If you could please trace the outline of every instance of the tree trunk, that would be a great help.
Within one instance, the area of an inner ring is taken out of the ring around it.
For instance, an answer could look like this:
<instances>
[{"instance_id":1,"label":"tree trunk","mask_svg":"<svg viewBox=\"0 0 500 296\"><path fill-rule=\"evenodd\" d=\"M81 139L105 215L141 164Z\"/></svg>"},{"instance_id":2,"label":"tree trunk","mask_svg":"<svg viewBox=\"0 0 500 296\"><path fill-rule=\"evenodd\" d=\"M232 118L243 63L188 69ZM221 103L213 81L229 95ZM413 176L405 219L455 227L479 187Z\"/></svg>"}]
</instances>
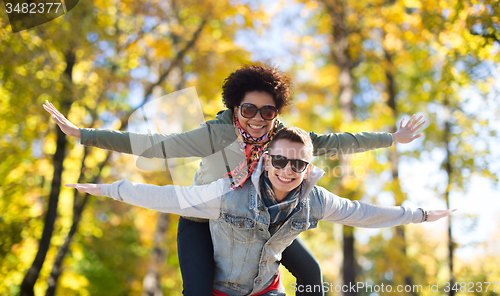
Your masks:
<instances>
[{"instance_id":1,"label":"tree trunk","mask_svg":"<svg viewBox=\"0 0 500 296\"><path fill-rule=\"evenodd\" d=\"M143 287L142 296L162 296L163 294L160 282L160 269L166 258L166 247L164 243L164 234L168 224L169 216L165 213L159 213L156 229L154 234L153 247L154 248L151 257L148 269L143 280ZM180 73L179 75L180 79L176 86L176 91L183 89L185 85L184 69L183 65L179 65L178 68ZM165 158L165 167L168 168L167 160Z\"/></svg>"},{"instance_id":2,"label":"tree trunk","mask_svg":"<svg viewBox=\"0 0 500 296\"><path fill-rule=\"evenodd\" d=\"M399 115L396 102L396 88L394 80L394 74L395 68L392 60L392 56L389 52L385 51L385 55L386 67L385 71L386 75L386 89L388 97L387 104L391 109L396 123ZM395 200L396 206L400 206L406 198L402 192L399 177L399 157L394 143L394 147L389 150L389 158L391 166L392 178ZM395 231L396 237L402 242L400 252L407 258L405 236L405 226L398 226ZM413 286L413 279L410 273L404 276L405 285ZM390 127L390 132L393 133L397 131L396 125ZM415 296L418 294L414 291L408 293Z\"/></svg>"},{"instance_id":3,"label":"tree trunk","mask_svg":"<svg viewBox=\"0 0 500 296\"><path fill-rule=\"evenodd\" d=\"M445 193L445 198L446 204L448 209L450 209L450 191L452 179L453 169L451 163L451 152L449 148L450 140L450 133L451 125L450 120L451 112L448 98L445 94L444 107L444 117L445 115L444 121L445 127L444 131L443 140L445 147L446 153L446 157L444 165L448 177L448 181ZM455 284L455 280L453 268L454 262L454 244L452 236L452 219L450 216L448 219L448 240L449 262L449 268L450 278L449 282L451 288ZM452 289L450 289L449 294L447 294L451 296L455 295L455 291Z\"/></svg>"},{"instance_id":4,"label":"tree trunk","mask_svg":"<svg viewBox=\"0 0 500 296\"><path fill-rule=\"evenodd\" d=\"M158 219L157 226L155 231L154 240L154 248L152 253L148 270L143 280L143 287L142 296L162 296L163 294L160 281L160 275L159 271L162 265L165 261L166 255L166 248L164 245L164 234L167 228L169 220L169 214L165 213L158 213Z\"/></svg>"},{"instance_id":5,"label":"tree trunk","mask_svg":"<svg viewBox=\"0 0 500 296\"><path fill-rule=\"evenodd\" d=\"M57 216L57 210L61 184L61 179L63 168L63 162L65 157L67 140L65 135L61 130L57 128L57 132L56 151L53 158L53 163L54 169L47 211L44 221L44 227L39 244L38 251L32 264L28 270L21 284L20 296L34 296L34 287L44 263L47 253L49 249L55 221ZM64 100L62 100L61 109L64 113L68 110L71 103L71 88L73 67L75 63L75 55L71 50L65 55L66 67L64 74L66 81L63 93Z\"/></svg>"},{"instance_id":6,"label":"tree trunk","mask_svg":"<svg viewBox=\"0 0 500 296\"><path fill-rule=\"evenodd\" d=\"M325 6L333 21L332 33L334 40L331 47L332 58L340 69L340 75L339 80L340 84L339 103L342 113L344 122L349 123L353 122L354 118L354 105L353 101L355 80L352 73L355 63L348 53L349 43L348 39L350 32L345 22L345 6L343 0L337 1L325 1ZM343 278L343 284L348 286L355 285L356 271L356 265L354 245L354 228L347 226L343 226L343 264L342 268ZM340 166L342 170L342 174L339 179L340 184L343 184L342 180L349 171L349 165L350 161L348 155L342 155L342 151L340 151ZM353 296L358 294L357 293L350 290L343 295ZM344 196L346 191L341 185L340 191Z\"/></svg>"},{"instance_id":7,"label":"tree trunk","mask_svg":"<svg viewBox=\"0 0 500 296\"><path fill-rule=\"evenodd\" d=\"M62 272L62 263L66 254L69 250L69 246L75 233L77 232L79 223L80 223L83 211L90 196L89 194L85 194L83 200L79 201L80 199L77 190L74 190L73 218L73 222L69 232L63 244L58 250L51 272L48 279L48 288L46 292L46 296L51 296L55 295L58 279ZM100 177L100 174L104 166L108 163L111 153L109 151L104 161L99 164L99 170L97 174L89 183L97 183ZM85 168L84 165L88 152L89 148L85 146L84 155L82 159L82 169L79 177L77 183L81 183L84 182L84 172L89 168Z\"/></svg>"}]
</instances>

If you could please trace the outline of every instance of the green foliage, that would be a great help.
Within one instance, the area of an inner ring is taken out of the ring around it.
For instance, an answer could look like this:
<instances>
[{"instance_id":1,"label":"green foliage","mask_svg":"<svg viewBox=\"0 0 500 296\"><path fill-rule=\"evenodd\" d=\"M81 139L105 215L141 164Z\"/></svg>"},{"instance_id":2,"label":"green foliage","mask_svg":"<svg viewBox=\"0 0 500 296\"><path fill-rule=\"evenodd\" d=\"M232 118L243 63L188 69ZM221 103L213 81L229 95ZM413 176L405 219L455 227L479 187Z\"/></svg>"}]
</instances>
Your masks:
<instances>
[{"instance_id":1,"label":"green foliage","mask_svg":"<svg viewBox=\"0 0 500 296\"><path fill-rule=\"evenodd\" d=\"M52 155L56 148L55 127L41 106L45 100L51 101L79 127L122 128L128 114L146 98L151 99L185 87L196 86L206 118L210 119L222 108L220 87L229 73L250 60L250 53L233 42L239 30L263 30L252 26L260 21L264 28L273 24L264 6L255 8L237 1L126 1L96 0L82 1L67 15L44 25L13 35L4 13L0 17L0 145L0 295L16 295L25 272L33 260L42 230L52 178ZM491 93L495 92L493 75L498 72L498 3L493 1L341 1L303 1L303 11L311 13L306 30L296 32L294 54L299 57L289 69L295 80L295 103L283 118L286 123L319 133L340 132L391 131L403 115L422 111L429 123L423 145L411 150L398 151L401 161L425 159L433 153L442 154L448 147L452 168L449 187L440 183L434 190L440 194L447 188L454 192L466 192L472 176L478 175L497 182L498 174L491 167L498 132L492 123L498 116L498 100ZM57 295L140 295L152 248L157 213L91 198L63 266ZM423 229L410 227L404 242L390 231L372 238L368 244L356 246L363 278L380 283L402 283L404 274L414 271L415 284L446 280L446 250L437 236L425 241ZM340 195L355 199L375 199L381 192L390 193L399 204L407 195L399 183L387 177L391 169L388 151L379 150L350 157L351 175L339 180L339 158L316 157L315 164L326 169L327 175L319 184ZM83 150L76 139L69 139L69 150L64 163L63 183L75 182L83 170L83 180L88 183L96 177L104 183L127 177L133 181L164 185L170 183L170 176L164 172L146 173L131 167L132 157L113 155L100 171L99 165L106 160L107 151L91 149L82 165ZM340 63L332 57L331 44L341 37L331 33L337 20L329 9L339 4L344 6L349 58L355 62L351 73L354 79L354 122L346 123L339 107ZM319 229L307 234L303 238L322 264L326 281L339 283L339 240L342 231L329 224L320 224ZM51 247L35 291L37 295L45 292L47 279L57 250L62 244L73 222L73 202L84 199L63 188ZM176 216L171 216L162 247L168 251L160 275L164 295L180 295L181 280L176 257ZM471 263L458 260L457 279L465 281L494 281L499 269L478 267L484 263L497 262L498 257L486 255ZM398 115L388 105L388 74L393 75ZM64 72L73 54L74 65L70 80ZM445 123L451 126L445 147ZM407 256L397 251L406 242ZM492 116L485 116L484 110L491 111Z\"/></svg>"}]
</instances>

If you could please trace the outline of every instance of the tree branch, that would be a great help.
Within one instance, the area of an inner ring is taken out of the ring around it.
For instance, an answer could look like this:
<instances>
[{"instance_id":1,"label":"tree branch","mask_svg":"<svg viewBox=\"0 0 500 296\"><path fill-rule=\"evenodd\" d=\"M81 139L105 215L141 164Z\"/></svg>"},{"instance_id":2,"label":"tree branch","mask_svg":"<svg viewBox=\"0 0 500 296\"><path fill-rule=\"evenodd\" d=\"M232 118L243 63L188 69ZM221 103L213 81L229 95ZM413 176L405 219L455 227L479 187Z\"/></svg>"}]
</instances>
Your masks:
<instances>
[{"instance_id":1,"label":"tree branch","mask_svg":"<svg viewBox=\"0 0 500 296\"><path fill-rule=\"evenodd\" d=\"M178 53L167 69L161 73L158 79L155 83L150 84L147 88L144 95L145 99L139 108L145 103L147 102L147 98L152 92L154 88L162 83L174 68L178 66L178 65L182 60L188 51L193 47L195 43L198 39L203 29L207 22L207 18L204 18L193 35L191 39Z\"/></svg>"},{"instance_id":2,"label":"tree branch","mask_svg":"<svg viewBox=\"0 0 500 296\"><path fill-rule=\"evenodd\" d=\"M498 34L493 33L489 33L485 34L483 32L483 34L472 31L472 29L469 31L471 35L484 37L486 39L494 39L492 40L500 43L500 38L496 35Z\"/></svg>"}]
</instances>

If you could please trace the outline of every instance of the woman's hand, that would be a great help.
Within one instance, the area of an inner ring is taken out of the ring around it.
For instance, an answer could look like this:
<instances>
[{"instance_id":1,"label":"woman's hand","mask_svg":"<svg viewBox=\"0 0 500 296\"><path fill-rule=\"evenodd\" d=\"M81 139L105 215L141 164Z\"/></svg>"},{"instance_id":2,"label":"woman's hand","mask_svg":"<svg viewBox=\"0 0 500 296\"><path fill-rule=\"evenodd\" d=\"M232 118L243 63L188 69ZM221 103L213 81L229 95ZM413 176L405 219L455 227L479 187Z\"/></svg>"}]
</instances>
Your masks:
<instances>
[{"instance_id":1,"label":"woman's hand","mask_svg":"<svg viewBox=\"0 0 500 296\"><path fill-rule=\"evenodd\" d=\"M431 222L436 221L442 218L449 216L451 213L456 211L458 209L449 210L449 209L447 210L431 210L427 211L427 218L426 222Z\"/></svg>"},{"instance_id":2,"label":"woman's hand","mask_svg":"<svg viewBox=\"0 0 500 296\"><path fill-rule=\"evenodd\" d=\"M53 120L66 135L75 137L80 138L80 129L72 123L54 107L51 103L46 100L44 105L43 106L43 107L46 111L50 113Z\"/></svg>"},{"instance_id":3,"label":"woman's hand","mask_svg":"<svg viewBox=\"0 0 500 296\"><path fill-rule=\"evenodd\" d=\"M102 196L101 193L101 184L94 184L88 183L86 184L74 183L72 184L65 184L66 187L70 187L75 188L79 191L88 193L89 194L96 196Z\"/></svg>"},{"instance_id":4,"label":"woman's hand","mask_svg":"<svg viewBox=\"0 0 500 296\"><path fill-rule=\"evenodd\" d=\"M406 124L407 125L403 126L404 118L401 120L399 130L393 134L393 142L404 143L409 143L418 138L424 135L423 133L415 134L423 125L425 122L425 120L420 123L420 120L424 117L421 115L418 119L414 120L416 116L415 113Z\"/></svg>"}]
</instances>

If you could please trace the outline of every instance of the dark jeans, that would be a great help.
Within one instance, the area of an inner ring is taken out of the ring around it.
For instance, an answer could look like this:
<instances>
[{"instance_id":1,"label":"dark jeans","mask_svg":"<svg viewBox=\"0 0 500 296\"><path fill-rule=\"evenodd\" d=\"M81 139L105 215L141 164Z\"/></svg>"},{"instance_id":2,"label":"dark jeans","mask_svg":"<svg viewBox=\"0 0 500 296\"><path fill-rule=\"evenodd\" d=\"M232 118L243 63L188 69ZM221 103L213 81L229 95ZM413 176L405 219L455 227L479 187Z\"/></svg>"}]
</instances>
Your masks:
<instances>
[{"instance_id":1,"label":"dark jeans","mask_svg":"<svg viewBox=\"0 0 500 296\"><path fill-rule=\"evenodd\" d=\"M297 296L323 296L322 287L322 275L319 263L312 253L307 248L298 236L292 243L292 244L283 251L281 263L297 279L296 284L294 287ZM285 287L288 292L291 287Z\"/></svg>"},{"instance_id":2,"label":"dark jeans","mask_svg":"<svg viewBox=\"0 0 500 296\"><path fill-rule=\"evenodd\" d=\"M179 262L183 281L183 295L188 296L211 296L212 294L215 265L213 257L213 246L208 223L199 223L181 217L179 220L177 240ZM298 237L283 253L282 259L281 263L297 278L297 286L304 285L311 287L315 285L321 285L322 281L321 270L318 262ZM311 295L323 295L323 292L309 293L301 293L297 292L296 296Z\"/></svg>"},{"instance_id":3,"label":"dark jeans","mask_svg":"<svg viewBox=\"0 0 500 296\"><path fill-rule=\"evenodd\" d=\"M183 280L183 295L190 296L211 296L213 286L215 263L213 258L214 254L212 241L210 236L209 223L199 223L180 217L178 226L177 243L179 263Z\"/></svg>"}]
</instances>

